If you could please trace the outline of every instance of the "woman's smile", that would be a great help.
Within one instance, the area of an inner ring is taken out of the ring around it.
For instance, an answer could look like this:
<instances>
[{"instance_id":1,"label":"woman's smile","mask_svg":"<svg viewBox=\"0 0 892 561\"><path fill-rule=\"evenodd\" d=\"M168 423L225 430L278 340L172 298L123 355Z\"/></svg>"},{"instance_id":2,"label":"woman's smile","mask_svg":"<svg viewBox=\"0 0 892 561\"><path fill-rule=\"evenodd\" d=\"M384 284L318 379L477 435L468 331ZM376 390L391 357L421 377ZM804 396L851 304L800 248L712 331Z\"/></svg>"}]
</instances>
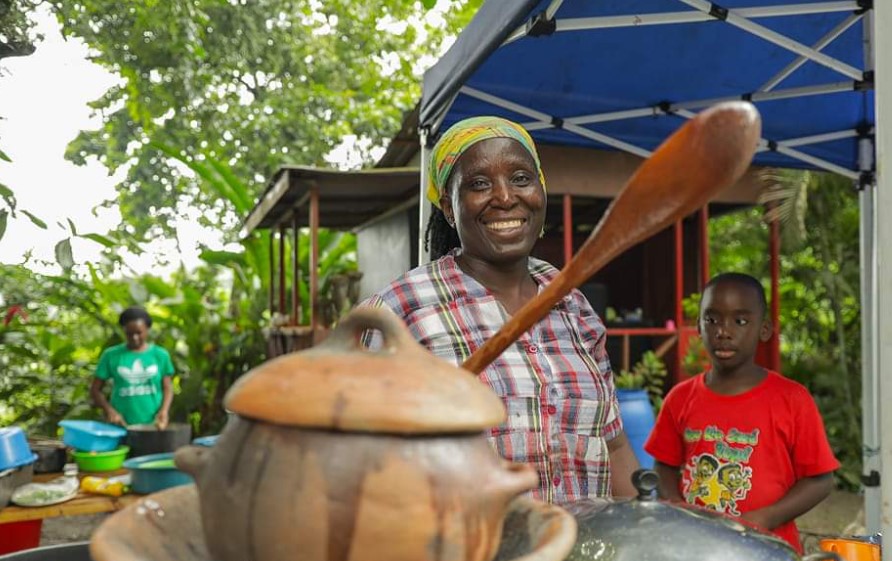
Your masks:
<instances>
[{"instance_id":1,"label":"woman's smile","mask_svg":"<svg viewBox=\"0 0 892 561\"><path fill-rule=\"evenodd\" d=\"M501 220L484 221L484 225L489 231L499 233L511 233L522 229L528 221L524 219L503 219Z\"/></svg>"}]
</instances>

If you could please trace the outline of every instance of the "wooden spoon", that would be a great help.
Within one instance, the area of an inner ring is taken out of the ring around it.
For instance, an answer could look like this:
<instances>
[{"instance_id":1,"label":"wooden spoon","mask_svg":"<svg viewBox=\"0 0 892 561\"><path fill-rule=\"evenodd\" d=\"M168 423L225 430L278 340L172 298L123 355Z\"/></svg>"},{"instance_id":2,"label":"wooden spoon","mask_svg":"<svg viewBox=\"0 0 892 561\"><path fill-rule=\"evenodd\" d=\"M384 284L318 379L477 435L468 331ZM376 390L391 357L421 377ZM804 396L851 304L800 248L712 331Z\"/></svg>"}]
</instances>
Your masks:
<instances>
[{"instance_id":1,"label":"wooden spoon","mask_svg":"<svg viewBox=\"0 0 892 561\"><path fill-rule=\"evenodd\" d=\"M732 184L746 171L757 147L761 132L760 116L754 106L746 102L720 103L702 112L686 123L671 136L641 165L615 198L596 228L564 269L534 298L528 302L491 338L471 355L461 367L476 374L484 369L522 334L547 314L554 304L622 252L703 206L720 190Z\"/></svg>"}]
</instances>

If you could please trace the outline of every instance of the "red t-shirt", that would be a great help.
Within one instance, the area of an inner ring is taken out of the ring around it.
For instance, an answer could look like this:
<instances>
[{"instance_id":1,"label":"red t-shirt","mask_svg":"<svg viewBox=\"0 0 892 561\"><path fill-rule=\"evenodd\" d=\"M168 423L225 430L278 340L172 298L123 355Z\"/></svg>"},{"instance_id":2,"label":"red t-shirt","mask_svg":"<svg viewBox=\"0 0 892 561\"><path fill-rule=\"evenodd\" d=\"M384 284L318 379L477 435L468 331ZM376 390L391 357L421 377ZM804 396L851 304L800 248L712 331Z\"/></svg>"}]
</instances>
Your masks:
<instances>
[{"instance_id":1,"label":"red t-shirt","mask_svg":"<svg viewBox=\"0 0 892 561\"><path fill-rule=\"evenodd\" d=\"M826 436L822 419L813 399L805 387L770 370L765 379L756 387L740 395L730 396L718 394L706 387L704 373L680 383L669 392L644 449L661 463L682 468L680 491L687 502L735 516L773 504L783 497L799 479L828 473L839 467ZM774 529L774 533L787 541L802 554L798 530L793 520Z\"/></svg>"}]
</instances>

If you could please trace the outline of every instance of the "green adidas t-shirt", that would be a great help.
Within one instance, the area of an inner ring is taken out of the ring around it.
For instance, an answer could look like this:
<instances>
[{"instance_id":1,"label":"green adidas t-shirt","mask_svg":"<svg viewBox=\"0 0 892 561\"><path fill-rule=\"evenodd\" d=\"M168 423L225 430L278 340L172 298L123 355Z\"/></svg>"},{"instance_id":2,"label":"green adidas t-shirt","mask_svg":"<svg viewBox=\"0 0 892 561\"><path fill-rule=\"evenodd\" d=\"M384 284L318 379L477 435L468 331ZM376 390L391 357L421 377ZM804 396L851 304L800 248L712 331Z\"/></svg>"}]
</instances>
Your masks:
<instances>
[{"instance_id":1,"label":"green adidas t-shirt","mask_svg":"<svg viewBox=\"0 0 892 561\"><path fill-rule=\"evenodd\" d=\"M174 375L174 368L169 353L162 347L150 343L146 350L138 352L128 349L125 343L105 349L101 355L95 376L103 380L112 380L112 387L110 403L123 417L127 424L151 424L161 405L163 396L162 387L162 377Z\"/></svg>"}]
</instances>

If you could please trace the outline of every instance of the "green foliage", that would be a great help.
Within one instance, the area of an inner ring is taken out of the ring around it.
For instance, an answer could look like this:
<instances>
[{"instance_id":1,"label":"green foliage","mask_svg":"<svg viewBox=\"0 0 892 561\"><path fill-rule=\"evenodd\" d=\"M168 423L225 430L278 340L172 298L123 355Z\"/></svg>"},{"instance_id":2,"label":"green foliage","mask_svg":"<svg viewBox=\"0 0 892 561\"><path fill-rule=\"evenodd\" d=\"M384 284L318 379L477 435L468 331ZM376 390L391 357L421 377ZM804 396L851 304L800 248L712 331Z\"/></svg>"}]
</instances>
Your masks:
<instances>
[{"instance_id":1,"label":"green foliage","mask_svg":"<svg viewBox=\"0 0 892 561\"><path fill-rule=\"evenodd\" d=\"M144 304L155 319L151 338L170 351L176 367L175 387L177 392L172 411L173 418L197 420L196 432L203 433L218 431L225 420L221 397L234 380L264 359L265 345L255 319L263 312L260 300L231 292L220 282L215 268L203 268L191 272L179 271L169 281L148 275L110 280L114 266L113 262L74 268L61 276L38 275L21 266L0 265L0 294L5 307L21 306L27 313L13 316L8 324L0 326L0 404L0 424L19 424L36 433L54 434L58 420L73 417L96 418L99 412L91 407L87 390L101 349L124 340L116 323L118 314L129 304Z\"/></svg>"},{"instance_id":2,"label":"green foliage","mask_svg":"<svg viewBox=\"0 0 892 561\"><path fill-rule=\"evenodd\" d=\"M687 351L682 359L682 367L684 372L689 376L693 376L705 371L710 367L709 357L701 337L697 335L689 338Z\"/></svg>"},{"instance_id":3,"label":"green foliage","mask_svg":"<svg viewBox=\"0 0 892 561\"><path fill-rule=\"evenodd\" d=\"M119 75L122 82L91 104L105 124L98 130L82 132L69 146L66 157L79 164L94 155L112 171L128 165L126 180L118 186L117 202L133 234L140 237L172 236L178 203L202 210L202 221L229 233L228 242L237 240L237 224L264 187L263 181L284 164L325 165L325 157L349 135L357 137L362 161L370 162L370 149L381 145L398 129L403 113L414 105L419 97L421 60L437 53L443 41L469 19L481 0L455 3L446 14L445 25L426 23L427 8L411 0L392 0L308 2L293 0L129 2L124 9L116 0L51 0L66 35L81 37L93 51L93 60ZM179 162L190 161L193 173L205 159L224 163L245 186L244 197L221 196L217 182L185 172Z\"/></svg>"},{"instance_id":4,"label":"green foliage","mask_svg":"<svg viewBox=\"0 0 892 561\"><path fill-rule=\"evenodd\" d=\"M0 59L18 56L26 56L32 54L35 49L34 41L40 39L33 31L34 23L29 17L39 2L35 0L0 0ZM4 159L5 154L0 151L0 159Z\"/></svg>"},{"instance_id":5,"label":"green foliage","mask_svg":"<svg viewBox=\"0 0 892 561\"><path fill-rule=\"evenodd\" d=\"M697 323L699 316L699 309L701 294L699 293L693 293L682 299L682 303L683 317L688 321L694 324Z\"/></svg>"},{"instance_id":6,"label":"green foliage","mask_svg":"<svg viewBox=\"0 0 892 561\"><path fill-rule=\"evenodd\" d=\"M861 466L861 372L859 280L859 214L857 198L849 180L828 174L786 172L776 175L772 190L783 190L796 199L794 208L808 207L806 212L791 210L785 214L787 222L782 222L783 240L781 254L780 318L782 369L784 374L805 384L813 395L822 413L831 443L843 466L837 473L838 479L848 488L857 488ZM768 229L758 208L714 219L710 226L713 273L728 271L746 271L768 284ZM788 232L789 228L802 230L794 236Z\"/></svg>"},{"instance_id":7,"label":"green foliage","mask_svg":"<svg viewBox=\"0 0 892 561\"><path fill-rule=\"evenodd\" d=\"M643 353L638 363L634 365L631 372L623 371L615 377L615 388L620 389L646 389L652 403L658 412L662 400L667 372L666 364L652 350Z\"/></svg>"}]
</instances>

